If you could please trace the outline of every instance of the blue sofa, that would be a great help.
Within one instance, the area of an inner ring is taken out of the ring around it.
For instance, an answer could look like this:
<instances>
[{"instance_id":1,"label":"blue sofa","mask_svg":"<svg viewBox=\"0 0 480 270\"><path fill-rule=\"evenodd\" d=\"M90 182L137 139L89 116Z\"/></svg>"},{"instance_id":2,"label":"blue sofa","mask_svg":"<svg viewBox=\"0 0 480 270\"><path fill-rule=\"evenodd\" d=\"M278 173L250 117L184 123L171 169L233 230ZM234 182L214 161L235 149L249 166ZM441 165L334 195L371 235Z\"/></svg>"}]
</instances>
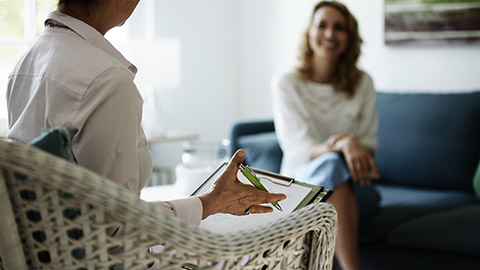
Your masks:
<instances>
[{"instance_id":1,"label":"blue sofa","mask_svg":"<svg viewBox=\"0 0 480 270\"><path fill-rule=\"evenodd\" d=\"M367 270L424 269L480 269L480 201L474 194L472 181L480 159L480 91L466 93L444 94L406 94L377 92L377 104L379 116L378 147L375 158L379 167L381 179L374 185L381 197L381 209L372 216L360 222L360 251L362 268ZM244 121L234 123L230 131L231 151L242 148L246 151L245 162L251 166L275 172L279 171L282 155L274 130L273 120L269 119L258 121Z\"/></svg>"}]
</instances>

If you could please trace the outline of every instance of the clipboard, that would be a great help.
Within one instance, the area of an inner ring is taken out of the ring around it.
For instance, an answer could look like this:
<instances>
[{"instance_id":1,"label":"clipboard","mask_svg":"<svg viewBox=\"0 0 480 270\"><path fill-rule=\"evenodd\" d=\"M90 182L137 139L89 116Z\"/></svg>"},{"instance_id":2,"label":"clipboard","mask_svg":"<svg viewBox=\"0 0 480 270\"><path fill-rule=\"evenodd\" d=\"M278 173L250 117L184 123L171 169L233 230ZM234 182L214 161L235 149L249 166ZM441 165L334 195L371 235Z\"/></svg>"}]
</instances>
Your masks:
<instances>
[{"instance_id":1,"label":"clipboard","mask_svg":"<svg viewBox=\"0 0 480 270\"><path fill-rule=\"evenodd\" d=\"M279 202L284 211L278 211L276 208L272 213L262 214L253 214L245 216L236 216L228 214L216 214L208 217L200 223L200 227L216 233L225 234L239 231L265 224L278 218L282 217L307 205L314 202L325 202L333 192L323 187L302 182L290 177L267 171L255 168L249 167L270 193L283 193L287 195L287 199ZM222 174L228 163L222 163L190 196L195 196L200 195L208 191L218 176ZM250 184L243 174L239 172L236 177L243 183Z\"/></svg>"}]
</instances>

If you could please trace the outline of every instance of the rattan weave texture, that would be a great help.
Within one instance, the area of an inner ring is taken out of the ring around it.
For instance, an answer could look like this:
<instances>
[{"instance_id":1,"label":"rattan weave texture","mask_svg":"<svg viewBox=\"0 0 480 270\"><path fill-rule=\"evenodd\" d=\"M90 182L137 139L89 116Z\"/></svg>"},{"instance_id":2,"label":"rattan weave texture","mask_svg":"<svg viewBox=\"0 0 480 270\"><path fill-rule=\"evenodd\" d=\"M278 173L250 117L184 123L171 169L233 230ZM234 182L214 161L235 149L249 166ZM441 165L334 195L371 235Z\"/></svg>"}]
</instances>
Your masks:
<instances>
[{"instance_id":1,"label":"rattan weave texture","mask_svg":"<svg viewBox=\"0 0 480 270\"><path fill-rule=\"evenodd\" d=\"M276 269L331 269L335 243L337 221L335 209L329 203L315 203L258 229L225 235L215 234L199 228L173 216L155 205L145 202L121 186L91 171L25 144L0 140L0 208L2 215L0 222L0 268L9 270L16 269L145 269L147 264L155 260L157 269L181 269L188 263L194 264L200 269ZM156 254L148 253L148 246L163 245L163 250Z\"/></svg>"}]
</instances>

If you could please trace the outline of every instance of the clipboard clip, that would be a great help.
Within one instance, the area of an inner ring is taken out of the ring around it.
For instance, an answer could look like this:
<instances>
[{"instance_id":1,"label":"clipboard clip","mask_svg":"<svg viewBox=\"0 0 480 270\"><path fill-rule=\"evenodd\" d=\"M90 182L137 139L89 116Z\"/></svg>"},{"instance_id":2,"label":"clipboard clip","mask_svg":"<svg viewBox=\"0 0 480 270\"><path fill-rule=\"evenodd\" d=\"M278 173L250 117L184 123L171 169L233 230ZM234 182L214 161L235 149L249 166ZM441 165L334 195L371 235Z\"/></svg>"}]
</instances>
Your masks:
<instances>
[{"instance_id":1,"label":"clipboard clip","mask_svg":"<svg viewBox=\"0 0 480 270\"><path fill-rule=\"evenodd\" d=\"M281 186L290 187L292 183L296 182L295 181L294 178L287 177L282 175L267 171L247 166L245 167L250 170L260 181L264 179L274 184L281 185ZM257 173L262 175L264 176L257 176Z\"/></svg>"},{"instance_id":2,"label":"clipboard clip","mask_svg":"<svg viewBox=\"0 0 480 270\"><path fill-rule=\"evenodd\" d=\"M264 179L270 181L272 183L287 187L290 187L293 182L294 182L294 179L292 179L288 182L282 181L284 180L278 181L276 181L272 179L267 177L262 176L257 178L260 180Z\"/></svg>"}]
</instances>

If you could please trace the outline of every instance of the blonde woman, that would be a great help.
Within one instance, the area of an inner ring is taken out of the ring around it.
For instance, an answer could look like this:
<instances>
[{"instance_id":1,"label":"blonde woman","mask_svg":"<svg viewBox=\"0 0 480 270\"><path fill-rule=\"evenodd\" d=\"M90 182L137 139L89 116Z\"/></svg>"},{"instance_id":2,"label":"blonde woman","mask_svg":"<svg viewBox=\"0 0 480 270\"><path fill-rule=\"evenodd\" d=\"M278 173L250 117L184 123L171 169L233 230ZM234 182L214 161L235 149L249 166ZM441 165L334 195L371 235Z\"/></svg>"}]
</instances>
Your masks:
<instances>
[{"instance_id":1,"label":"blonde woman","mask_svg":"<svg viewBox=\"0 0 480 270\"><path fill-rule=\"evenodd\" d=\"M336 257L343 270L360 269L360 262L358 252L358 209L361 216L367 215L376 209L379 198L375 191L370 188L371 178L379 178L379 173L373 156L376 146L377 115L374 86L370 76L357 68L356 64L360 54L361 39L358 32L357 21L344 5L335 1L322 1L315 6L307 29L303 37L299 56L300 64L297 69L272 80L272 89L275 126L280 145L284 154L281 170L283 174L292 175L305 181L331 189L335 191L329 201L337 208L339 224L338 228Z\"/></svg>"}]
</instances>

